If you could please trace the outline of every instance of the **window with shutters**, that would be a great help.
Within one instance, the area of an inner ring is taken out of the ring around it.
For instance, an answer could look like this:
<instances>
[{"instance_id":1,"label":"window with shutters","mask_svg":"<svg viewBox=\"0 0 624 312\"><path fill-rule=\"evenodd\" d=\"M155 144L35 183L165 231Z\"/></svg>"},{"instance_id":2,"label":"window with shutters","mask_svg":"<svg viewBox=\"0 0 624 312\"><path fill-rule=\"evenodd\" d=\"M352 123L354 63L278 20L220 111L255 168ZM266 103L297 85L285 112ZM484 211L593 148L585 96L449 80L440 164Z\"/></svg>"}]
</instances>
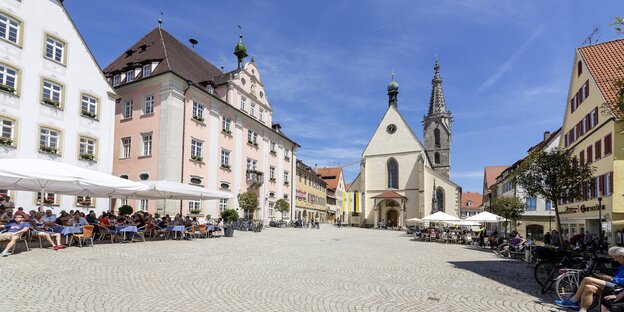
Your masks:
<instances>
[{"instance_id":1,"label":"window with shutters","mask_svg":"<svg viewBox=\"0 0 624 312\"><path fill-rule=\"evenodd\" d=\"M612 152L612 134L609 134L604 137L604 155L610 155Z\"/></svg>"},{"instance_id":2,"label":"window with shutters","mask_svg":"<svg viewBox=\"0 0 624 312\"><path fill-rule=\"evenodd\" d=\"M595 160L602 158L602 153L601 140L597 140L599 141L596 141L594 146L595 154Z\"/></svg>"},{"instance_id":3,"label":"window with shutters","mask_svg":"<svg viewBox=\"0 0 624 312\"><path fill-rule=\"evenodd\" d=\"M591 145L587 147L587 152L586 150L587 156L587 163L592 163L593 161L593 148Z\"/></svg>"},{"instance_id":4,"label":"window with shutters","mask_svg":"<svg viewBox=\"0 0 624 312\"><path fill-rule=\"evenodd\" d=\"M584 165L585 163L585 153L584 151L580 151L579 156L580 165Z\"/></svg>"}]
</instances>

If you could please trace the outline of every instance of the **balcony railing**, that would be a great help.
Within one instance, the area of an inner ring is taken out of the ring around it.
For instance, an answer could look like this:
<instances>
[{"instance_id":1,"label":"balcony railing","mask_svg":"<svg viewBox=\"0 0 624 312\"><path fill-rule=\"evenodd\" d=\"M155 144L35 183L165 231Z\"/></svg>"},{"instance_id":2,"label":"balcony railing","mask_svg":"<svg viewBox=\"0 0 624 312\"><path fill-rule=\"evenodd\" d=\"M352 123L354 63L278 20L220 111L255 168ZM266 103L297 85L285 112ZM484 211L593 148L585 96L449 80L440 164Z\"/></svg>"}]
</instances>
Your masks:
<instances>
[{"instance_id":1,"label":"balcony railing","mask_svg":"<svg viewBox=\"0 0 624 312\"><path fill-rule=\"evenodd\" d=\"M255 186L256 185L258 186L263 184L264 180L263 179L263 172L259 171L248 170L246 173L246 179L248 183Z\"/></svg>"}]
</instances>

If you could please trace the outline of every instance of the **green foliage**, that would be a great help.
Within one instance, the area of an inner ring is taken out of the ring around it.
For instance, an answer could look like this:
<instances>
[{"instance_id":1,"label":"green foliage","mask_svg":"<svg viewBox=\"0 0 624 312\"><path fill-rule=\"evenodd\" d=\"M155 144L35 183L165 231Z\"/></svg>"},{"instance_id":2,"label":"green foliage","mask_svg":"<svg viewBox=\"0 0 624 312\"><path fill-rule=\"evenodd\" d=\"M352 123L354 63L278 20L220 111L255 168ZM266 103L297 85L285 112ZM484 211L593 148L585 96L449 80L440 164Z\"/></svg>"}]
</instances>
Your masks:
<instances>
[{"instance_id":1,"label":"green foliage","mask_svg":"<svg viewBox=\"0 0 624 312\"><path fill-rule=\"evenodd\" d=\"M616 32L621 33L619 34L623 33L624 21L621 17L615 17L615 22L611 23L610 26L616 26L614 27L616 31Z\"/></svg>"},{"instance_id":2,"label":"green foliage","mask_svg":"<svg viewBox=\"0 0 624 312\"><path fill-rule=\"evenodd\" d=\"M133 212L133 208L129 205L124 205L120 207L119 208L119 214L122 215L131 215Z\"/></svg>"},{"instance_id":3,"label":"green foliage","mask_svg":"<svg viewBox=\"0 0 624 312\"><path fill-rule=\"evenodd\" d=\"M259 204L259 202L258 198L256 194L251 192L246 192L241 194L238 200L239 202L239 206L243 209L247 211L253 211L258 208Z\"/></svg>"},{"instance_id":4,"label":"green foliage","mask_svg":"<svg viewBox=\"0 0 624 312\"><path fill-rule=\"evenodd\" d=\"M493 212L507 220L511 220L513 224L520 218L524 210L524 205L518 197L512 196L502 196L496 198L493 202L491 207Z\"/></svg>"},{"instance_id":5,"label":"green foliage","mask_svg":"<svg viewBox=\"0 0 624 312\"><path fill-rule=\"evenodd\" d=\"M226 209L222 212L221 213L221 217L225 223L237 221L239 218L239 216L237 211L233 209Z\"/></svg>"},{"instance_id":6,"label":"green foliage","mask_svg":"<svg viewBox=\"0 0 624 312\"><path fill-rule=\"evenodd\" d=\"M515 178L518 185L525 189L528 195L534 197L541 197L549 200L553 203L556 217L558 231L561 233L561 225L559 216L558 205L559 201L563 199L574 201L583 199L582 188L583 183L591 183L592 179L593 168L587 164L579 164L572 155L572 150L564 150L554 149L549 151L536 152L532 153L523 161L515 172Z\"/></svg>"},{"instance_id":7,"label":"green foliage","mask_svg":"<svg viewBox=\"0 0 624 312\"><path fill-rule=\"evenodd\" d=\"M274 209L283 214L286 213L288 213L290 209L290 206L288 202L284 199L280 199L275 202Z\"/></svg>"}]
</instances>

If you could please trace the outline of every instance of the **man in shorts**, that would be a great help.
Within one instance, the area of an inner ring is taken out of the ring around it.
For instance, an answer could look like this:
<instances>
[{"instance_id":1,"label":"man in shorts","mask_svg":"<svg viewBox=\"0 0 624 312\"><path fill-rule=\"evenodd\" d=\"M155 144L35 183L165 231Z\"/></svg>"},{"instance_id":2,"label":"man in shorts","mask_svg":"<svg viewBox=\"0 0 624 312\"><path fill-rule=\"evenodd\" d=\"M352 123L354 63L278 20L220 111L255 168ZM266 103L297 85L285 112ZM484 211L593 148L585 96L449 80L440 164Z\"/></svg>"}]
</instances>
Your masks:
<instances>
[{"instance_id":1,"label":"man in shorts","mask_svg":"<svg viewBox=\"0 0 624 312\"><path fill-rule=\"evenodd\" d=\"M28 223L24 222L24 215L21 213L16 213L13 221L5 225L0 225L0 228L8 230L4 233L0 233L0 241L10 241L0 255L3 257L7 257L9 254L9 250L11 250L18 240L22 235L26 235L30 228Z\"/></svg>"}]
</instances>

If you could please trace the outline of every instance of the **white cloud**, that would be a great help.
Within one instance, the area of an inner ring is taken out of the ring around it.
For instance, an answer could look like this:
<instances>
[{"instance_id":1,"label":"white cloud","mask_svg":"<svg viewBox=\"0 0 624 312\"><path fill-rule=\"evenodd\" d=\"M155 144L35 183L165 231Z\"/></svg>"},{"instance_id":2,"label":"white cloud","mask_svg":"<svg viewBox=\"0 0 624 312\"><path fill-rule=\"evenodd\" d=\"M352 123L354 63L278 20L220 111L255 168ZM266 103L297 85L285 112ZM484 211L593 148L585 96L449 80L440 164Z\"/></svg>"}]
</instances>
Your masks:
<instances>
[{"instance_id":1,"label":"white cloud","mask_svg":"<svg viewBox=\"0 0 624 312\"><path fill-rule=\"evenodd\" d=\"M454 179L482 179L484 174L483 171L453 171L455 172L451 172L451 178Z\"/></svg>"}]
</instances>

